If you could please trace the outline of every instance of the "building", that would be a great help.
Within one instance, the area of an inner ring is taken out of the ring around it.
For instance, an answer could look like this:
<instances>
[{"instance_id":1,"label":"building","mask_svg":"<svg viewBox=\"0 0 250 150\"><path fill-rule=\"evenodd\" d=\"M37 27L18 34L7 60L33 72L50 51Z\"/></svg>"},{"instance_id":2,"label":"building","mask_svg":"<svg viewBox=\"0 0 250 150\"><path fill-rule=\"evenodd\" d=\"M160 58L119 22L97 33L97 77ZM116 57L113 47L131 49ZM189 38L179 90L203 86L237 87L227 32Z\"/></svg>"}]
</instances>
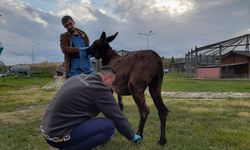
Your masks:
<instances>
[{"instance_id":1,"label":"building","mask_svg":"<svg viewBox=\"0 0 250 150\"><path fill-rule=\"evenodd\" d=\"M230 51L230 52L222 56L221 62L221 66L222 78L250 78L250 51Z\"/></svg>"},{"instance_id":2,"label":"building","mask_svg":"<svg viewBox=\"0 0 250 150\"><path fill-rule=\"evenodd\" d=\"M250 78L249 71L250 70L249 63L250 58L249 45L250 34L246 34L241 36L230 39L216 43L215 43L200 47L196 47L187 53L185 55L185 72L187 76L197 78L207 78L211 79L226 78Z\"/></svg>"},{"instance_id":3,"label":"building","mask_svg":"<svg viewBox=\"0 0 250 150\"><path fill-rule=\"evenodd\" d=\"M123 56L129 53L130 53L130 51L124 50L120 50L116 52L118 53L117 54L121 56Z\"/></svg>"}]
</instances>

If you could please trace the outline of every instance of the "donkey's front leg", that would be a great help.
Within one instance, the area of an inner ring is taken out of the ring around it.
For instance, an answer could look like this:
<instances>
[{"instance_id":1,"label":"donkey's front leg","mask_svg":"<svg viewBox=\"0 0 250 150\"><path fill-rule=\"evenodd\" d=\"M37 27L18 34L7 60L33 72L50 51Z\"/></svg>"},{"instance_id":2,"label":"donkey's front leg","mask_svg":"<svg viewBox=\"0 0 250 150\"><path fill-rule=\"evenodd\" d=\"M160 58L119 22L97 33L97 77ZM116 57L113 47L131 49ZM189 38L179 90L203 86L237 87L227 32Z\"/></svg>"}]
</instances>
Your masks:
<instances>
[{"instance_id":1,"label":"donkey's front leg","mask_svg":"<svg viewBox=\"0 0 250 150\"><path fill-rule=\"evenodd\" d=\"M139 126L137 132L137 134L141 135L143 138L143 131L147 118L149 113L149 109L147 105L145 100L144 93L134 93L133 96L135 103L136 103L139 110L140 115L140 119Z\"/></svg>"},{"instance_id":2,"label":"donkey's front leg","mask_svg":"<svg viewBox=\"0 0 250 150\"><path fill-rule=\"evenodd\" d=\"M124 110L124 106L122 100L122 96L118 94L117 93L118 100L118 104L122 112Z\"/></svg>"}]
</instances>

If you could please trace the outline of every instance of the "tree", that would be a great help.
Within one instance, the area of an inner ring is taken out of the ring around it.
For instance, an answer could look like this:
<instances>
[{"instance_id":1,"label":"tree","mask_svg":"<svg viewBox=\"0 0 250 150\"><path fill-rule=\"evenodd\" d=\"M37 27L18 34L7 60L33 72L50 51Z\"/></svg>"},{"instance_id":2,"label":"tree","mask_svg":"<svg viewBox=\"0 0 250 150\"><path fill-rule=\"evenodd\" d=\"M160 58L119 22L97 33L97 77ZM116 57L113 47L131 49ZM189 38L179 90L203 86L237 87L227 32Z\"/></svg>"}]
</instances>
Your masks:
<instances>
[{"instance_id":1,"label":"tree","mask_svg":"<svg viewBox=\"0 0 250 150\"><path fill-rule=\"evenodd\" d=\"M5 65L1 60L0 63L0 73L4 73L6 70L5 69Z\"/></svg>"},{"instance_id":2,"label":"tree","mask_svg":"<svg viewBox=\"0 0 250 150\"><path fill-rule=\"evenodd\" d=\"M173 70L175 62L175 60L173 56L172 55L169 66L169 70Z\"/></svg>"}]
</instances>

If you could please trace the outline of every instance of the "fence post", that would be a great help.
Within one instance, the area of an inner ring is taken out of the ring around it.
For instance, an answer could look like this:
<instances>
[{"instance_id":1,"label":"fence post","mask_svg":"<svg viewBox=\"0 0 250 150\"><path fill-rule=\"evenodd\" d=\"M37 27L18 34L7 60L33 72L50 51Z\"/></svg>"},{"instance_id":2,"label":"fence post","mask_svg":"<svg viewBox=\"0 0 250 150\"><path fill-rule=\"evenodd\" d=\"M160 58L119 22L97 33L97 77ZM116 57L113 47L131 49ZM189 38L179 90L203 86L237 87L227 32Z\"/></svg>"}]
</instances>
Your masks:
<instances>
[{"instance_id":1,"label":"fence post","mask_svg":"<svg viewBox=\"0 0 250 150\"><path fill-rule=\"evenodd\" d=\"M222 45L220 43L219 50L219 78L222 78L222 74L221 65L221 56L222 50L221 52L222 48Z\"/></svg>"},{"instance_id":2,"label":"fence post","mask_svg":"<svg viewBox=\"0 0 250 150\"><path fill-rule=\"evenodd\" d=\"M197 73L198 59L198 50L196 45L195 47L195 67L194 65L195 73L195 78L197 78Z\"/></svg>"}]
</instances>

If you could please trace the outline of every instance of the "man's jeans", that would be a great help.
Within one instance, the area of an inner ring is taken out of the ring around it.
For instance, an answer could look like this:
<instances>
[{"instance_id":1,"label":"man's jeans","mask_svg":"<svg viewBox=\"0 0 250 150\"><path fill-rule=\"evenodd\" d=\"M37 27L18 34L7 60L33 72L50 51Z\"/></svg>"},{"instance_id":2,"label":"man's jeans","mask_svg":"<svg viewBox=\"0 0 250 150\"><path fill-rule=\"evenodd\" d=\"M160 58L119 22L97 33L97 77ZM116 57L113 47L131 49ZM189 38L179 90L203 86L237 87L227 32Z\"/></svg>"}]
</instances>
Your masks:
<instances>
[{"instance_id":1,"label":"man's jeans","mask_svg":"<svg viewBox=\"0 0 250 150\"><path fill-rule=\"evenodd\" d=\"M98 145L102 144L110 139L114 133L115 129L115 127L114 123L111 119L107 118L94 118L82 122L73 130L71 134L71 138L69 141L61 142L56 143L48 140L47 141L51 146L62 149L71 150L90 150L90 149L95 147Z\"/></svg>"}]
</instances>

